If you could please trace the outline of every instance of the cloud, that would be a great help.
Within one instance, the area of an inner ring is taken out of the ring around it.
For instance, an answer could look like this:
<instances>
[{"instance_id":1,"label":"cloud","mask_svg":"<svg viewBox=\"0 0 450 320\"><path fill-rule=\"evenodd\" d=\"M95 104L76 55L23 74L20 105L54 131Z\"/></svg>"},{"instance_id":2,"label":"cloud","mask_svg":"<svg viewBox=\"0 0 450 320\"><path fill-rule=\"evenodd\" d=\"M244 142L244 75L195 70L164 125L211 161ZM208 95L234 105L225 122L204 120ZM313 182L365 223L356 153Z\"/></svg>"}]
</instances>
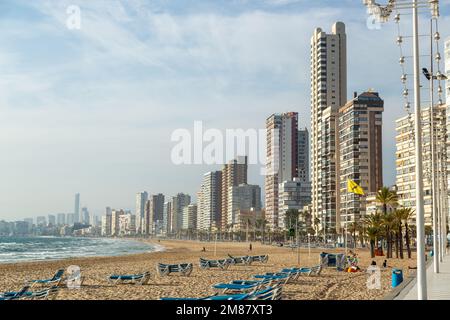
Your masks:
<instances>
[{"instance_id":1,"label":"cloud","mask_svg":"<svg viewBox=\"0 0 450 320\"><path fill-rule=\"evenodd\" d=\"M367 29L365 8L350 1L347 6L323 5L320 10L311 7L311 2L288 0L206 2L79 0L62 1L19 1L25 11L15 10L1 22L5 26L1 35L0 68L4 71L0 77L0 114L1 168L8 168L7 177L0 182L0 191L3 195L0 207L9 208L9 212L0 212L0 217L72 210L72 193L81 192L92 212L101 213L105 205L132 207L136 190L145 189L152 193L163 192L169 195L182 191L194 194L197 190L203 173L212 169L205 166L177 167L170 164L170 133L177 128L191 128L195 120L203 120L208 128L263 128L265 119L274 112L300 111L300 123L309 127L310 100L309 83L310 76L309 55L310 37L315 27L320 27L329 32L334 21L342 20L347 24L348 40L349 91L361 91L370 88L378 89L386 102L384 137L386 166L385 171L391 182L394 175L394 119L402 115L401 88L394 25L387 25L377 31ZM73 4L81 5L82 29L70 31L66 28L67 6ZM448 34L448 17L444 17L442 33ZM253 174L249 180L262 183L262 177ZM23 202L23 193L29 194L30 198Z\"/></svg>"}]
</instances>

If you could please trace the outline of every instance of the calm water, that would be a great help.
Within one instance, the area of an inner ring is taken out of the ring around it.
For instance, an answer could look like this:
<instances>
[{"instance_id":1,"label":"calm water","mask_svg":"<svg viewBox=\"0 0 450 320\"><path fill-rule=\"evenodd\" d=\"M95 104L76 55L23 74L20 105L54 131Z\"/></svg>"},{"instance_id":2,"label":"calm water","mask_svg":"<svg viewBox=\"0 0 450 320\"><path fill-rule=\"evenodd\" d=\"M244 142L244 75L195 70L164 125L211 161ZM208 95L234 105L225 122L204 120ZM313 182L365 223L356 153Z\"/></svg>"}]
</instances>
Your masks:
<instances>
[{"instance_id":1,"label":"calm water","mask_svg":"<svg viewBox=\"0 0 450 320\"><path fill-rule=\"evenodd\" d=\"M0 237L0 263L12 263L24 261L49 260L60 259L74 257L99 256L113 256L137 253L159 251L161 247L149 244L131 240L97 238L78 238L66 237L62 238L56 237Z\"/></svg>"}]
</instances>

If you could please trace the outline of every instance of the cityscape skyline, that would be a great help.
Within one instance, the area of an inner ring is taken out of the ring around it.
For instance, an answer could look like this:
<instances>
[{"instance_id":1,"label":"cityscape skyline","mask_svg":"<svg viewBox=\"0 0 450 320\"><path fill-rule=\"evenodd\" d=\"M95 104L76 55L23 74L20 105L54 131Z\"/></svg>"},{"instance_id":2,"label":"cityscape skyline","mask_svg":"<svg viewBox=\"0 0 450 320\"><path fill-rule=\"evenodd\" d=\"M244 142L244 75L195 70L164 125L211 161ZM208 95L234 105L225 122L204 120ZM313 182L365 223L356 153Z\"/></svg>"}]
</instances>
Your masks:
<instances>
[{"instance_id":1,"label":"cityscape skyline","mask_svg":"<svg viewBox=\"0 0 450 320\"><path fill-rule=\"evenodd\" d=\"M127 8L119 20L119 7L110 8L106 15L97 5L79 1L82 8L100 15L104 28L96 39L86 38L94 20L92 15L82 16L84 23L79 33L64 30L61 26L65 2L54 6L46 2L35 4L6 1L9 10L0 10L1 23L17 22L2 35L2 40L11 40L11 32L18 32L19 37L5 46L0 55L0 66L5 66L7 82L0 82L0 89L7 94L0 100L1 126L8 137L5 141L6 155L0 165L9 169L1 183L0 219L14 220L63 212L70 213L74 194L78 192L82 195L80 208L88 207L90 212L101 216L105 207L134 209L134 195L140 190L147 190L152 194L160 193L171 196L183 191L194 197L204 173L220 169L222 165L176 166L168 163L170 158L170 131L178 127L191 128L194 120L203 118L208 127L219 128L235 127L248 128L264 128L264 118L273 113L299 112L299 126L309 129L309 41L312 30L318 27L329 28L332 23L342 20L346 24L349 68L347 98L354 91L362 92L373 87L384 98L386 111L383 121L383 147L384 180L386 185L395 184L395 121L404 115L398 72L386 73L382 70L398 68L397 60L381 61L375 66L367 62L378 58L383 51L393 57L398 56L389 25L379 30L367 29L364 12L359 3L348 1L338 7L328 1L319 1L327 6L319 15L311 6L304 14L302 1L288 1L277 5L275 1L266 1L260 6L253 3L239 12L221 13L217 8L198 5L200 12L206 11L213 15L212 25L217 28L218 35L212 52L206 51L205 70L214 70L215 81L209 86L202 81L210 79L201 74L194 77L202 85L193 92L209 91L210 95L201 95L202 108L189 108L199 101L184 93L180 103L165 96L146 112L146 88L155 88L152 81L122 87L120 82L98 88L110 97L108 102L93 110L92 118L86 118L86 111L81 108L86 102L75 97L74 92L91 93L87 106L98 103L98 97L91 94L98 87L82 81L92 76L97 80L112 75L106 72L105 65L96 65L95 74L85 75L70 68L74 78L72 85L64 78L61 85L69 85L60 96L55 96L55 79L44 78L42 84L37 76L52 63L55 71L64 70L67 62L63 57L50 62L51 57L34 51L34 59L24 53L18 56L12 54L24 46L22 39L30 34L23 28L24 12L29 14L28 23L44 26L56 33L44 32L43 40L31 39L29 44L55 46L54 40L65 40L64 46L55 51L66 55L69 44L83 44L85 51L79 50L68 56L68 61L86 70L98 61L90 46L99 45L110 50L107 55L131 72L120 75L125 79L135 72L136 65L129 66L125 61L131 52L122 52L116 45L126 37L114 42L110 31L124 31L118 35L133 35L132 39L147 45L138 59L139 63L151 69L153 61L139 59L152 49L153 41L145 41L146 35L138 34L126 29L124 20L137 17L131 4ZM144 7L159 23L159 45L178 48L186 35L179 28L188 25L197 37L203 34L189 18L196 17L204 27L202 15L183 12L159 4L167 16L155 13L154 8ZM129 89L133 98L127 102L132 111L125 113L118 106L127 100L111 91L120 87L124 91ZM106 110L115 112L122 116L125 126L118 131L131 130L124 138L119 138L113 127L123 122L107 116ZM448 2L442 2L442 33L446 38L450 33ZM80 107L80 115L74 115L74 123L65 119L66 111L55 107L51 101L56 101L71 110ZM221 47L227 54L220 55L229 66L225 71L217 70L218 62L210 59ZM252 28L265 22L275 28L269 32L264 28L256 34L265 37L264 41L250 37ZM249 183L264 186L264 176L259 175L256 168L249 167ZM102 127L100 138L92 132L93 123L101 119L111 121L110 126ZM183 120L175 120L160 110L163 106L177 111ZM143 148L154 150L165 156L152 157L151 152L136 158ZM22 99L13 88L15 81L20 81L24 90ZM238 39L238 57L229 56L231 45ZM145 143L132 146L129 142L142 135L146 136ZM259 53L267 52L267 56L258 54L252 64L247 56L256 57L245 42ZM179 87L169 80L162 91L166 92ZM246 26L240 33L229 26L241 22ZM179 58L170 56L173 60L155 66L159 71ZM298 39L293 41L288 31L293 29L300 31ZM27 115L37 118L32 123L17 121ZM73 135L83 129L86 137L76 140ZM243 78L243 90L236 90L237 78ZM30 143L39 144L39 136L43 151L30 148ZM189 76L177 74L181 83L185 84ZM80 60L83 56L93 53L92 61ZM270 80L257 84L261 73ZM67 160L63 156L69 150L74 160ZM27 65L35 63L31 73L25 72ZM181 69L193 75L200 70ZM189 56L188 64L201 58ZM156 110L159 121L149 115ZM100 157L94 152L98 147L104 158ZM62 135L65 126L71 134ZM235 38L225 37L230 30ZM245 90L251 91L251 95L243 96ZM393 42L383 40L387 34ZM42 118L51 115L51 122ZM24 202L23 193L30 195ZM156 62L161 62L161 57L154 57ZM248 69L238 70L249 63ZM278 50L265 51L272 46ZM28 130L12 124L19 123ZM318 19L305 18L310 14ZM159 122L167 124L161 129ZM213 103L214 109L206 108ZM364 68L363 74L356 72ZM93 143L87 143L94 136ZM209 32L207 42L211 41Z\"/></svg>"}]
</instances>

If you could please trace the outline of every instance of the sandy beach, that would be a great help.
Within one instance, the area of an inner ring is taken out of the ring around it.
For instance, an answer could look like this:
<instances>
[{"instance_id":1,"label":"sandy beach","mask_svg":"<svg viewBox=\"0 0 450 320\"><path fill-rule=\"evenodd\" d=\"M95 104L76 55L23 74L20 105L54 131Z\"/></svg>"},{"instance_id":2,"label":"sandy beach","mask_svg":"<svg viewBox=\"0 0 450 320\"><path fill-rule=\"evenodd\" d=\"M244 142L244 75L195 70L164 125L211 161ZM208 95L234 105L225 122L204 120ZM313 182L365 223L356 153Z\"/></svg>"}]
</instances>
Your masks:
<instances>
[{"instance_id":1,"label":"sandy beach","mask_svg":"<svg viewBox=\"0 0 450 320\"><path fill-rule=\"evenodd\" d=\"M0 292L20 289L26 280L50 278L57 269L75 265L79 266L85 279L81 289L70 289L63 287L56 299L85 300L135 300L157 300L163 297L198 297L210 295L216 292L211 286L218 283L225 283L235 280L251 279L254 274L279 271L283 267L310 266L317 265L319 261L319 254L323 249L311 249L310 257L307 249L300 249L300 264L297 264L297 251L287 248L252 243L253 248L250 253L248 243L217 243L216 256L214 256L214 243L190 241L163 240L155 243L165 247L164 251L116 257L96 257L69 259L54 261L19 263L21 264L0 264ZM391 291L391 267L402 268L405 277L409 276L408 266L415 267L415 259L388 259L388 269L382 269L381 290L369 290L366 286L368 275L365 271L373 259L381 267L385 257L370 258L369 250L356 249L362 272L353 273L339 272L332 268L325 268L319 277L300 277L297 282L285 285L283 292L283 300L364 300L381 299ZM203 270L199 268L199 257L214 259L226 258L228 253L234 256L268 254L270 259L267 264L255 263L250 266L231 266L226 270L215 269ZM109 274L128 274L141 273L145 271L151 271L151 279L147 285L109 285L106 279ZM188 278L177 274L164 277L157 275L155 266L158 262L167 263L179 263L190 262L194 264L194 270ZM343 252L343 250L327 249L327 252ZM206 252L202 252L202 247L206 247Z\"/></svg>"}]
</instances>

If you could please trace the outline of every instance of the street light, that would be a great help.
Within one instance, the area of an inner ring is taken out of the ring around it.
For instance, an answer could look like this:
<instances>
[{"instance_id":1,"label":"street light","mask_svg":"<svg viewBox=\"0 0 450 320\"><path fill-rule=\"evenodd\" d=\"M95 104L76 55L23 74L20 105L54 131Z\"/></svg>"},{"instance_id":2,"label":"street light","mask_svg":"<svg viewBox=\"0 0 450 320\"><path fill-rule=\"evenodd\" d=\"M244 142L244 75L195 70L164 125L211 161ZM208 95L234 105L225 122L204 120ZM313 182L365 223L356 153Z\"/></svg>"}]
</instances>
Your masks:
<instances>
[{"instance_id":1,"label":"street light","mask_svg":"<svg viewBox=\"0 0 450 320\"><path fill-rule=\"evenodd\" d=\"M420 98L420 77L419 64L420 62L418 22L418 12L419 8L430 7L433 18L439 17L439 0L415 0L409 1L389 0L387 5L383 6L375 2L375 0L363 0L363 2L368 8L370 14L378 18L378 22L387 22L394 9L399 10L412 8L413 36L413 59L414 81L415 127L415 166L416 188L416 210L417 232L417 276L418 300L427 300L425 253L424 212L423 185L422 143L421 111ZM396 14L395 21L399 22L400 17Z\"/></svg>"}]
</instances>

